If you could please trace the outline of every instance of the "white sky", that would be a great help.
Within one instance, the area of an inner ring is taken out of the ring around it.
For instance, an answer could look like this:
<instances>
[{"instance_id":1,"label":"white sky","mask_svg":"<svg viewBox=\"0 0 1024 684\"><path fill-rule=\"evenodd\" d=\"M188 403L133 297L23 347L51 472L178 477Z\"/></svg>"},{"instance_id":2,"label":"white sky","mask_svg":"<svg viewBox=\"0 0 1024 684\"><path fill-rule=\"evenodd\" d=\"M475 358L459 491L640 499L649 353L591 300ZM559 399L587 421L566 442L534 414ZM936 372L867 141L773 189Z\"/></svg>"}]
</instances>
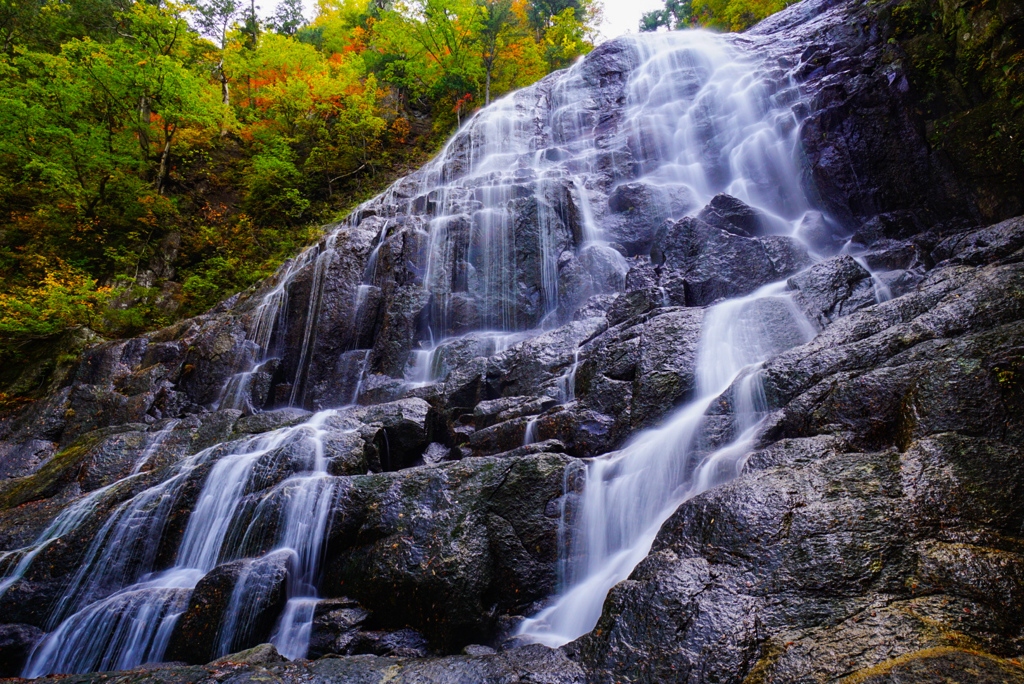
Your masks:
<instances>
[{"instance_id":1,"label":"white sky","mask_svg":"<svg viewBox=\"0 0 1024 684\"><path fill-rule=\"evenodd\" d=\"M604 40L626 33L637 33L640 19L643 13L655 9L660 9L664 7L664 0L603 0L604 10L604 20L600 28L600 32ZM262 16L270 16L278 0L262 0L260 5ZM304 14L310 19L315 13L315 0L303 0Z\"/></svg>"},{"instance_id":2,"label":"white sky","mask_svg":"<svg viewBox=\"0 0 1024 684\"><path fill-rule=\"evenodd\" d=\"M603 0L604 6L604 21L601 27L601 32L605 39L609 39L625 33L637 33L641 16L647 11L664 8L664 0Z\"/></svg>"}]
</instances>

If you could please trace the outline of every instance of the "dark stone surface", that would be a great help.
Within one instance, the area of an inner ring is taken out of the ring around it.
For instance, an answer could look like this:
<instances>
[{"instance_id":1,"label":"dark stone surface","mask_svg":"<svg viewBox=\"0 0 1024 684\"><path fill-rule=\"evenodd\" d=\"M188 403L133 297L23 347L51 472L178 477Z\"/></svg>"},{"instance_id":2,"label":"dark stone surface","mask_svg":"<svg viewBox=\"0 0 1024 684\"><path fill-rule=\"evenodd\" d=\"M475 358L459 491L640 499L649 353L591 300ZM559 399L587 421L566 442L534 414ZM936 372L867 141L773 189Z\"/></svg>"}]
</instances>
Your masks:
<instances>
[{"instance_id":1,"label":"dark stone surface","mask_svg":"<svg viewBox=\"0 0 1024 684\"><path fill-rule=\"evenodd\" d=\"M186 610L175 626L166 656L167 660L188 662L194 664L206 663L217 657L255 646L267 641L285 602L285 585L294 553L284 549L255 560L244 559L220 565L201 579L193 591ZM241 618L230 634L226 630L226 618L231 607L239 611Z\"/></svg>"},{"instance_id":2,"label":"dark stone surface","mask_svg":"<svg viewBox=\"0 0 1024 684\"><path fill-rule=\"evenodd\" d=\"M561 454L542 454L513 458L472 459L400 472L349 478L340 482L339 503L331 526L322 591L328 596L350 596L373 613L374 626L391 629L409 626L421 631L435 648L444 649L491 631L496 614L521 611L553 590L555 577L557 518L549 517L550 502L562 495L563 469L571 459Z\"/></svg>"},{"instance_id":3,"label":"dark stone surface","mask_svg":"<svg viewBox=\"0 0 1024 684\"><path fill-rule=\"evenodd\" d=\"M531 645L500 653L479 655L463 655L429 658L386 657L371 655L323 658L310 662L281 663L265 662L254 664L225 662L203 666L188 666L179 664L157 667L144 667L118 674L117 681L126 684L213 684L218 681L233 684L253 684L268 680L285 684L327 684L343 682L354 684L499 684L532 683L555 684L583 684L586 680L583 670L562 653L539 645ZM39 681L59 681L71 684L97 684L102 681L110 681L110 674L87 674L48 677Z\"/></svg>"},{"instance_id":4,"label":"dark stone surface","mask_svg":"<svg viewBox=\"0 0 1024 684\"><path fill-rule=\"evenodd\" d=\"M687 501L664 525L650 555L610 594L596 631L572 644L569 651L593 669L595 681L701 681L730 672L725 681L831 681L854 672L864 677L911 676L922 671L918 657L932 648L944 653L969 642L1000 657L1018 655L1024 547L1018 535L1022 521L1020 463L1024 455L1024 426L1015 408L1023 397L1014 369L1024 355L1024 328L1020 323L1020 264L966 271L955 266L934 272L916 292L836 320L814 341L779 355L765 367L772 399L781 409L762 440L766 447L750 456L747 475ZM935 667L1005 675L1016 666L985 655L972 662L955 653ZM796 382L783 393L770 379L784 377Z\"/></svg>"},{"instance_id":5,"label":"dark stone surface","mask_svg":"<svg viewBox=\"0 0 1024 684\"><path fill-rule=\"evenodd\" d=\"M710 225L720 228L728 232L745 237L752 237L770 232L771 225L768 218L736 198L726 194L717 194L696 216Z\"/></svg>"},{"instance_id":6,"label":"dark stone surface","mask_svg":"<svg viewBox=\"0 0 1024 684\"><path fill-rule=\"evenodd\" d=\"M762 286L792 274L810 263L805 251L795 239L782 237L758 238L745 237L708 224L698 218L686 218L674 223L669 223L660 230L651 254L652 262L663 270L662 283L670 292L670 297L689 306L704 306L722 298L746 295ZM668 271L675 276L674 282L665 278Z\"/></svg>"},{"instance_id":7,"label":"dark stone surface","mask_svg":"<svg viewBox=\"0 0 1024 684\"><path fill-rule=\"evenodd\" d=\"M0 625L0 677L15 677L19 675L35 645L46 634L40 628L31 625L15 624Z\"/></svg>"}]
</instances>

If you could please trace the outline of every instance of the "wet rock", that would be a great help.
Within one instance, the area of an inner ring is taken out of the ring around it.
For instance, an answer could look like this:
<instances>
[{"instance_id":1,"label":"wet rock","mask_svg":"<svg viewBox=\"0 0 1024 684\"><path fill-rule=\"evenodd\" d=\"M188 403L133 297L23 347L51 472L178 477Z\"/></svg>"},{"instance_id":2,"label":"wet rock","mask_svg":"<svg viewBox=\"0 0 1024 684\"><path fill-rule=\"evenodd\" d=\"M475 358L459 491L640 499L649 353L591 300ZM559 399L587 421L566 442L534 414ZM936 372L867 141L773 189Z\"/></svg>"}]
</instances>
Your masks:
<instances>
[{"instance_id":1,"label":"wet rock","mask_svg":"<svg viewBox=\"0 0 1024 684\"><path fill-rule=\"evenodd\" d=\"M473 410L471 420L477 429L487 428L497 423L525 416L535 415L553 406L557 402L549 397L519 396L512 396L491 400L479 402Z\"/></svg>"},{"instance_id":2,"label":"wet rock","mask_svg":"<svg viewBox=\"0 0 1024 684\"><path fill-rule=\"evenodd\" d=\"M166 655L166 659L197 663L209 662L219 655L251 647L266 641L285 603L285 584L294 552L284 549L256 560L244 559L220 565L201 579L193 591L186 610L175 626Z\"/></svg>"},{"instance_id":3,"label":"wet rock","mask_svg":"<svg viewBox=\"0 0 1024 684\"><path fill-rule=\"evenodd\" d=\"M512 653L449 656L442 658L412 659L372 656L362 656L343 658L325 658L310 664L302 671L305 677L314 682L341 681L376 681L385 676L396 682L432 682L445 683L466 682L535 681L553 684L583 684L584 671L560 652L538 645L532 645ZM289 676L278 669L279 676Z\"/></svg>"},{"instance_id":4,"label":"wet rock","mask_svg":"<svg viewBox=\"0 0 1024 684\"><path fill-rule=\"evenodd\" d=\"M904 270L924 270L931 262L930 258L921 245L914 241L881 240L874 243L865 251L856 255L862 258L869 268L875 271Z\"/></svg>"},{"instance_id":5,"label":"wet rock","mask_svg":"<svg viewBox=\"0 0 1024 684\"><path fill-rule=\"evenodd\" d=\"M353 646L361 627L371 614L354 601L346 598L319 600L315 609L311 631L308 655L310 659L315 659L327 654L353 654Z\"/></svg>"},{"instance_id":6,"label":"wet rock","mask_svg":"<svg viewBox=\"0 0 1024 684\"><path fill-rule=\"evenodd\" d=\"M1017 264L980 269L968 278L963 270L932 273L914 293L838 319L812 342L786 351L765 365L783 364L792 383L785 397L766 385L780 409L748 462L746 475L686 501L663 526L649 556L609 594L598 628L567 648L592 670L594 681L705 681L713 673L731 673L727 681L830 681L858 671L859 676L881 676L925 653L948 653L969 639L992 653L1017 652L1020 574L1024 561L1017 535L1024 518L1016 466L1024 433L1010 406L1021 396L1015 386L997 389L994 369L1019 356L1024 334L1016 319L1020 307L1011 291L1020 282ZM999 664L995 659L972 670L982 675Z\"/></svg>"},{"instance_id":7,"label":"wet rock","mask_svg":"<svg viewBox=\"0 0 1024 684\"><path fill-rule=\"evenodd\" d=\"M120 475L153 434L176 419L166 450L88 523L45 548L37 563L0 598L3 619L40 626L112 505L166 475L159 470L183 454L289 424L282 413L246 415L265 407L362 405L318 429L335 492L323 590L327 596L353 596L363 608L327 599L318 617L323 653L362 649L377 654L307 663L154 670L128 675L140 681L401 681L583 681L584 671L561 653L519 642L496 654L475 647L450 658L427 658L419 634L434 648L452 652L504 631L553 591L558 521L569 457L605 453L691 395L704 306L792 275L795 295L823 329L814 341L770 340L781 351L764 363L765 427L740 479L685 502L662 528L651 555L610 595L599 630L567 649L589 667L591 681L893 681L909 678L1016 678L1016 664L983 653L1020 654L1021 506L1022 255L1019 220L973 233L968 227L982 209L956 176L965 171L930 145L905 35L941 19L914 6L808 0L772 17L745 39L765 46L763 74L776 102L790 102L800 144L812 206L798 233L818 253L831 253L843 235L896 298L875 305L874 285L849 257L838 257L793 276L810 263L799 242L769 233L768 217L722 194L697 218L670 221L693 209L687 196L660 196L645 152L623 125L625 85L642 58L633 41L609 41L571 71L582 83L573 120L543 125L544 107L558 99L555 76L511 97L516 113L539 112L516 132L534 139L547 175L515 167L469 177L478 138L459 136L445 150L444 177L466 182L443 193L425 181L437 166L401 181L272 279L205 315L139 338L94 345L71 374L54 372L49 395L13 418L0 417L0 461L10 478L0 485L0 535L8 548L26 543L73 498ZM242 506L256 552L274 547L284 501L298 492L284 480L308 465L309 444L282 444L260 461ZM261 560L222 564L201 581L184 618L207 648L235 587ZM166 527L156 565L169 567L206 473L195 470ZM258 368L240 409L217 410L226 380L250 369L270 352L282 357ZM700 450L712 448L733 431L729 395L714 403ZM430 385L406 382L410 355L456 332L436 350ZM470 332L485 326L546 331L499 353L495 337ZM504 197L510 232L494 231L480 200L490 194ZM790 312L779 301L750 313L750 324L771 328ZM594 154L583 160L561 135L573 127L595 137ZM586 192L595 223L613 244L584 246ZM261 321L265 294L280 284L288 299L276 315ZM991 14L1012 27L1021 13L1004 1ZM255 604L279 605L279 565L264 597ZM267 638L270 610L253 622L252 644ZM485 256L482 244L509 237L509 249ZM444 463L473 449L500 456ZM253 333L268 325L269 349L258 348ZM528 424L541 442L521 445ZM454 238L434 254L442 233Z\"/></svg>"},{"instance_id":8,"label":"wet rock","mask_svg":"<svg viewBox=\"0 0 1024 684\"><path fill-rule=\"evenodd\" d=\"M275 646L269 643L265 643L248 649L225 656L214 661L210 664L214 666L229 664L235 664L265 666L274 664L284 662L285 658L279 654Z\"/></svg>"},{"instance_id":9,"label":"wet rock","mask_svg":"<svg viewBox=\"0 0 1024 684\"><path fill-rule=\"evenodd\" d=\"M564 445L566 452L580 458L594 456L611 450L617 444L616 419L611 416L588 408L580 402L573 402L538 418L535 430L538 440L544 441L552 439L557 440Z\"/></svg>"},{"instance_id":10,"label":"wet rock","mask_svg":"<svg viewBox=\"0 0 1024 684\"><path fill-rule=\"evenodd\" d=\"M668 305L668 298L665 289L661 287L653 287L642 289L635 289L618 296L609 308L607 314L608 325L614 326L627 320L649 312L659 307Z\"/></svg>"},{"instance_id":11,"label":"wet rock","mask_svg":"<svg viewBox=\"0 0 1024 684\"><path fill-rule=\"evenodd\" d=\"M462 652L466 655L474 656L491 655L496 653L495 649L483 645L475 644L465 646Z\"/></svg>"},{"instance_id":12,"label":"wet rock","mask_svg":"<svg viewBox=\"0 0 1024 684\"><path fill-rule=\"evenodd\" d=\"M952 236L943 241L936 247L931 256L937 262L948 260L953 263L976 265L982 265L1001 260L1021 260L1024 256L1015 254L1024 247L1024 217L1018 217L978 231Z\"/></svg>"},{"instance_id":13,"label":"wet rock","mask_svg":"<svg viewBox=\"0 0 1024 684\"><path fill-rule=\"evenodd\" d=\"M705 312L698 309L681 309L663 313L652 318L642 326L638 341L638 362L633 383L631 411L631 428L650 425L670 407L685 399L694 386L694 375L697 358L697 348Z\"/></svg>"},{"instance_id":14,"label":"wet rock","mask_svg":"<svg viewBox=\"0 0 1024 684\"><path fill-rule=\"evenodd\" d=\"M1024 671L1015 662L967 650L947 647L927 649L885 662L866 671L853 673L863 684L893 684L906 681L969 681L978 684L1024 683Z\"/></svg>"},{"instance_id":15,"label":"wet rock","mask_svg":"<svg viewBox=\"0 0 1024 684\"><path fill-rule=\"evenodd\" d=\"M366 631L358 632L350 645L350 653L355 655L364 654L401 658L421 658L429 655L430 651L428 643L420 633L415 630L406 628L392 631Z\"/></svg>"},{"instance_id":16,"label":"wet rock","mask_svg":"<svg viewBox=\"0 0 1024 684\"><path fill-rule=\"evenodd\" d=\"M428 419L431 409L427 402L418 398L409 398L392 402L370 406L357 412L357 416L362 422L372 426L381 426L374 439L376 451L376 462L370 464L372 469L390 471L410 466L417 462L430 441Z\"/></svg>"},{"instance_id":17,"label":"wet rock","mask_svg":"<svg viewBox=\"0 0 1024 684\"><path fill-rule=\"evenodd\" d=\"M498 423L486 428L476 430L469 435L467 445L474 456L486 456L508 451L524 443L527 426L531 419L526 417L520 417Z\"/></svg>"},{"instance_id":18,"label":"wet rock","mask_svg":"<svg viewBox=\"0 0 1024 684\"><path fill-rule=\"evenodd\" d=\"M131 473L135 465L146 452L154 436L146 432L143 426L124 426L124 431L101 439L90 450L80 463L77 480L84 491L90 491L112 483Z\"/></svg>"},{"instance_id":19,"label":"wet rock","mask_svg":"<svg viewBox=\"0 0 1024 684\"><path fill-rule=\"evenodd\" d=\"M581 344L594 337L608 326L603 318L573 322L522 342L508 350L489 359L486 366L484 382L491 396L506 396L535 394L539 390L553 397L560 397L559 380L567 377L577 358L577 350Z\"/></svg>"},{"instance_id":20,"label":"wet rock","mask_svg":"<svg viewBox=\"0 0 1024 684\"><path fill-rule=\"evenodd\" d=\"M416 628L438 649L458 648L491 631L496 613L520 612L554 588L558 520L547 516L548 502L562 495L562 470L571 459L562 455L540 454L511 459L477 458L425 468L344 479L340 487L326 555L326 577L320 589L329 596L349 596L373 613L376 629Z\"/></svg>"},{"instance_id":21,"label":"wet rock","mask_svg":"<svg viewBox=\"0 0 1024 684\"><path fill-rule=\"evenodd\" d=\"M242 415L242 411L235 409L224 409L202 416L198 418L199 425L194 433L190 447L191 451L196 452L228 440L235 431L235 425Z\"/></svg>"},{"instance_id":22,"label":"wet rock","mask_svg":"<svg viewBox=\"0 0 1024 684\"><path fill-rule=\"evenodd\" d=\"M533 454L550 453L564 453L567 447L560 441L556 439L546 439L541 441L531 443L516 447L508 451L495 454L495 458L514 458Z\"/></svg>"},{"instance_id":23,"label":"wet rock","mask_svg":"<svg viewBox=\"0 0 1024 684\"><path fill-rule=\"evenodd\" d=\"M18 444L3 443L0 447L0 479L26 476L34 473L55 453L57 444L45 440L31 439L25 442Z\"/></svg>"},{"instance_id":24,"label":"wet rock","mask_svg":"<svg viewBox=\"0 0 1024 684\"><path fill-rule=\"evenodd\" d=\"M796 291L795 299L810 319L822 328L835 319L868 305L875 303L875 293L870 274L851 257L846 255L841 255L817 264L797 275L790 278L787 282L789 288Z\"/></svg>"},{"instance_id":25,"label":"wet rock","mask_svg":"<svg viewBox=\"0 0 1024 684\"><path fill-rule=\"evenodd\" d=\"M697 214L697 218L710 225L743 237L754 237L769 232L770 223L766 217L735 197L725 194L718 194Z\"/></svg>"},{"instance_id":26,"label":"wet rock","mask_svg":"<svg viewBox=\"0 0 1024 684\"><path fill-rule=\"evenodd\" d=\"M842 246L842 229L832 223L820 211L808 211L801 220L796 232L796 236L813 250L819 253L827 254L837 252Z\"/></svg>"},{"instance_id":27,"label":"wet rock","mask_svg":"<svg viewBox=\"0 0 1024 684\"><path fill-rule=\"evenodd\" d=\"M44 636L44 632L37 627L31 625L17 624L0 625L0 677L17 677L24 666L34 646Z\"/></svg>"},{"instance_id":28,"label":"wet rock","mask_svg":"<svg viewBox=\"0 0 1024 684\"><path fill-rule=\"evenodd\" d=\"M611 226L606 232L615 241L624 246L627 256L644 255L649 253L659 227L666 219L683 217L696 204L689 192L682 189L655 186L635 181L618 185L608 196L608 207L612 215Z\"/></svg>"},{"instance_id":29,"label":"wet rock","mask_svg":"<svg viewBox=\"0 0 1024 684\"><path fill-rule=\"evenodd\" d=\"M841 79L827 75L823 69L808 75L808 85L824 84L810 104L810 112L800 128L801 146L809 162L805 171L830 215L849 225L878 214L909 210L930 220L968 214L970 202L946 164L936 158L921 133L904 75L880 68L863 74L855 70L880 59L878 52L863 50L858 64ZM892 87L892 83L903 83L903 88Z\"/></svg>"},{"instance_id":30,"label":"wet rock","mask_svg":"<svg viewBox=\"0 0 1024 684\"><path fill-rule=\"evenodd\" d=\"M426 465L436 465L442 461L452 459L452 450L440 443L434 442L427 446L422 456L423 463Z\"/></svg>"},{"instance_id":31,"label":"wet rock","mask_svg":"<svg viewBox=\"0 0 1024 684\"><path fill-rule=\"evenodd\" d=\"M703 306L724 297L732 297L747 294L764 285L791 274L809 260L795 240L778 236L762 239L742 237L710 225L697 218L686 218L660 229L651 257L653 263L663 269L662 282L675 301L684 301L689 306ZM678 284L674 285L666 277L670 272L676 276Z\"/></svg>"},{"instance_id":32,"label":"wet rock","mask_svg":"<svg viewBox=\"0 0 1024 684\"><path fill-rule=\"evenodd\" d=\"M242 417L235 423L234 430L240 433L257 434L305 422L313 413L301 409L285 408Z\"/></svg>"},{"instance_id":33,"label":"wet rock","mask_svg":"<svg viewBox=\"0 0 1024 684\"><path fill-rule=\"evenodd\" d=\"M890 240L902 240L924 231L925 227L921 220L915 212L899 210L897 211L881 213L870 217L858 226L851 238L853 243L865 246L872 247L879 241Z\"/></svg>"},{"instance_id":34,"label":"wet rock","mask_svg":"<svg viewBox=\"0 0 1024 684\"><path fill-rule=\"evenodd\" d=\"M370 405L390 402L400 399L408 393L408 383L403 380L386 375L374 373L368 373L363 378L356 401L359 405Z\"/></svg>"},{"instance_id":35,"label":"wet rock","mask_svg":"<svg viewBox=\"0 0 1024 684\"><path fill-rule=\"evenodd\" d=\"M36 472L28 476L0 481L0 508L12 508L21 504L53 496L57 494L65 487L73 483L80 467L87 458L94 447L104 439L104 431L97 431L80 438L55 455Z\"/></svg>"}]
</instances>

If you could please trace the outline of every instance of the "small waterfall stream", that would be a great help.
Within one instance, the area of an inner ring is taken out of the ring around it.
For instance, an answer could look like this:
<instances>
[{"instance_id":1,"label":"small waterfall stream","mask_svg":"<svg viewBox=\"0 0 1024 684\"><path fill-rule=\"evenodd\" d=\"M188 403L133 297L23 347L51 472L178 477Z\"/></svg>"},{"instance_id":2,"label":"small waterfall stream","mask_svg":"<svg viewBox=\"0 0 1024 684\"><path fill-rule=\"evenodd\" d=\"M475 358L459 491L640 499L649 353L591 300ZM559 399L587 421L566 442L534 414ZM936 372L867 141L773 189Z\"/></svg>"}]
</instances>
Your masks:
<instances>
[{"instance_id":1,"label":"small waterfall stream","mask_svg":"<svg viewBox=\"0 0 1024 684\"><path fill-rule=\"evenodd\" d=\"M287 599L298 602L315 599L319 563L334 486L326 471L320 426L336 412L326 411L314 415L308 422L228 444L208 448L174 465L171 476L119 505L107 518L50 618L51 633L34 649L24 675L33 678L52 672L79 672L124 669L162 658L174 627L198 581L220 563L244 556L247 548L259 548L265 528L279 528L272 553L283 551L289 558ZM237 641L235 631L246 628L246 610L266 587L259 585L264 573L248 571L236 583L231 605L220 631L220 655L226 655ZM158 569L158 552L170 518L187 488L203 482L170 568ZM289 460L292 474L277 485L251 516L238 515L248 492L260 489L260 479L271 466ZM292 610L293 619L278 630L277 642L294 657L304 654L305 644L296 644L293 633L312 617ZM100 496L101 489L81 501ZM84 503L76 509L87 511Z\"/></svg>"},{"instance_id":2,"label":"small waterfall stream","mask_svg":"<svg viewBox=\"0 0 1024 684\"><path fill-rule=\"evenodd\" d=\"M594 459L585 469L582 497L573 533L566 538L564 589L554 604L524 623L519 632L555 648L590 631L598 621L606 594L617 583L627 578L634 567L646 556L662 523L688 498L739 475L763 416L764 404L758 373L760 364L783 350L810 340L816 331L779 283L765 287L748 296L729 300L706 311L698 356L695 398L668 418L662 426L641 433L619 451ZM730 442L710 448L702 442L706 413L713 402L726 394L734 408Z\"/></svg>"}]
</instances>

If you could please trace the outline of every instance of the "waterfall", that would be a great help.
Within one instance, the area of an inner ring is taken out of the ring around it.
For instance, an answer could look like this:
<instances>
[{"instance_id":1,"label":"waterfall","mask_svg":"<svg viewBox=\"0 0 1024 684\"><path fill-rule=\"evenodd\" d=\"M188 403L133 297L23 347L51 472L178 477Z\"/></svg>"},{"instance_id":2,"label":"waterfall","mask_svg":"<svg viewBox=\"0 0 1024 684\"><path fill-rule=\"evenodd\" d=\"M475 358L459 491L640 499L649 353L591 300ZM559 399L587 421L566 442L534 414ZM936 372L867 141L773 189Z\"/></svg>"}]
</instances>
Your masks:
<instances>
[{"instance_id":1,"label":"waterfall","mask_svg":"<svg viewBox=\"0 0 1024 684\"><path fill-rule=\"evenodd\" d=\"M401 271L403 294L426 303L416 317L410 346L399 346L407 391L442 380L449 345L471 344L479 356L491 356L567 322L588 298L622 292L630 262L647 254L616 243L613 223L632 219L627 212L614 216L607 198L626 184L639 183L651 194L657 221L692 215L718 193L729 193L761 211L768 233L789 234L810 205L798 181L796 87L778 74L770 84L750 39L692 31L619 39L626 80L621 93L607 95L587 59L479 111L430 163L354 212L345 227L375 221L374 244L354 283L354 319L358 325L391 274L382 263ZM216 638L220 656L249 643L251 617L279 587L283 567L285 604L268 638L290 659L307 654L330 514L338 489L327 468L322 429L338 412L324 409L304 423L204 449L159 471L160 480L111 508L50 615L47 636L33 649L24 676L127 668L162 658L200 580L226 563L253 558L239 573ZM700 343L695 398L655 428L639 435L618 451L593 460L565 481L583 478L582 501L574 515L563 502L560 526L562 593L549 608L525 623L523 633L548 644L561 644L593 628L608 590L642 560L663 520L686 498L737 475L764 415L758 372L763 361L814 334L780 283L707 309ZM279 359L296 359L285 402L302 407L314 382L309 369L316 351L330 259L343 249L337 230L284 266L246 320L243 358L212 408L258 412L249 395L254 376ZM0 592L23 575L42 547L79 525L123 481L83 497L62 513L33 545L0 560L8 570ZM305 310L305 326L294 349L282 349L291 287L300 272L312 270ZM731 439L712 444L702 430L708 407L725 395L733 406ZM562 404L576 401L576 376L585 352L582 339L555 387ZM132 475L138 479L176 425L171 421L149 442ZM356 403L374 351L349 340L348 352L362 365L351 401ZM530 418L524 443L535 441L538 418ZM286 471L282 481L268 481L265 472ZM187 523L172 524L188 503Z\"/></svg>"},{"instance_id":2,"label":"waterfall","mask_svg":"<svg viewBox=\"0 0 1024 684\"><path fill-rule=\"evenodd\" d=\"M562 539L562 589L551 605L523 623L518 633L557 648L595 628L609 589L626 578L647 554L661 526L683 501L739 475L763 419L765 404L759 376L760 364L782 351L810 340L816 331L779 282L709 308L704 317L696 365L696 385L693 398L664 420L663 425L640 433L618 451L596 458L585 467L580 504ZM729 193L761 211L771 232L796 234L797 220L810 207L799 182L792 94L781 95L761 80L755 55L727 37L685 31L644 42L646 60L631 74L625 127L630 145L645 162L646 177L662 187L667 205L672 197L691 197L698 208L715 192ZM723 397L732 405L730 439L715 444L706 428L709 407Z\"/></svg>"},{"instance_id":3,"label":"waterfall","mask_svg":"<svg viewBox=\"0 0 1024 684\"><path fill-rule=\"evenodd\" d=\"M573 533L565 539L563 555L567 560L563 591L554 604L524 623L519 632L549 646L559 646L590 631L598 621L606 594L617 583L625 579L648 552L661 525L684 500L738 476L763 416L764 402L758 375L759 365L781 351L810 340L816 331L779 283L764 287L750 296L729 300L706 311L698 356L695 398L669 417L662 426L641 433L622 449L593 460L585 470L581 505ZM701 441L708 406L727 393L734 407L731 430L734 437L726 444L710 449Z\"/></svg>"},{"instance_id":4,"label":"waterfall","mask_svg":"<svg viewBox=\"0 0 1024 684\"><path fill-rule=\"evenodd\" d=\"M313 415L306 423L206 449L173 465L168 479L145 490L118 506L107 518L50 617L51 632L34 649L24 672L27 678L58 672L67 673L128 668L162 658L175 625L199 580L220 563L244 556L245 549L257 546L265 527L279 528L273 552L282 550L294 556L286 590L289 600L315 598L319 563L334 491L322 445L322 425L337 412L327 411ZM173 511L187 488L198 478L203 484L169 569L159 569L157 554ZM240 577L221 632L220 655L226 655L252 601L259 596L259 573L248 572ZM261 472L274 465L284 468L286 459L294 473L275 486L250 519L239 514L246 493L263 488ZM286 499L284 505L276 509L278 492Z\"/></svg>"}]
</instances>

